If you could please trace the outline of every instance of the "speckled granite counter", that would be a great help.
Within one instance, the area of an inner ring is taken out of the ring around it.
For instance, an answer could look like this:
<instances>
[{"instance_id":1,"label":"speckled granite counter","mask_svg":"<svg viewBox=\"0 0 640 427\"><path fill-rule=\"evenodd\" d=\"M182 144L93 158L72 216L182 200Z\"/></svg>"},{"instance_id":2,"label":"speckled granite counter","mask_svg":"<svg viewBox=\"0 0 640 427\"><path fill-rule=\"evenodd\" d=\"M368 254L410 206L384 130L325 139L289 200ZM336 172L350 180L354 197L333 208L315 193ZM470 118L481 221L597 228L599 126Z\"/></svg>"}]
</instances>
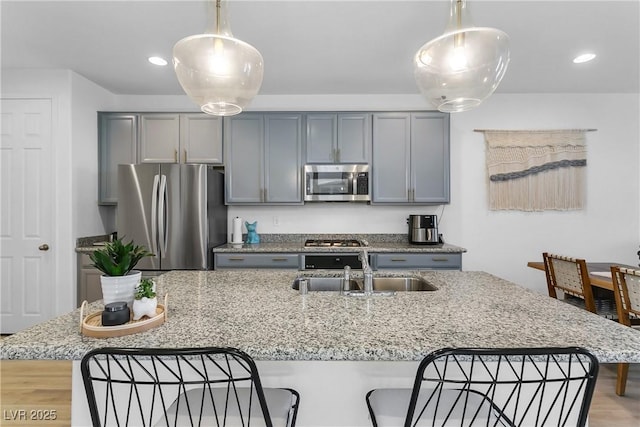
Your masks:
<instances>
[{"instance_id":1,"label":"speckled granite counter","mask_svg":"<svg viewBox=\"0 0 640 427\"><path fill-rule=\"evenodd\" d=\"M272 253L276 252L287 253L340 252L359 252L359 247L305 247L304 242L308 239L352 239L361 241L366 245L366 249L371 253L380 252L432 253L465 253L466 249L446 243L438 245L419 245L409 244L406 235L402 234L316 234L312 235L298 234L268 234L261 236L261 244L228 244L213 249L213 253Z\"/></svg>"},{"instance_id":2,"label":"speckled granite counter","mask_svg":"<svg viewBox=\"0 0 640 427\"><path fill-rule=\"evenodd\" d=\"M303 243L281 242L277 243L243 244L229 244L212 249L214 253L302 253L333 252L358 252L363 248L355 247L305 247ZM448 244L434 245L414 245L404 242L371 242L365 247L370 253L391 252L416 253L461 253L466 252L466 249L456 246Z\"/></svg>"},{"instance_id":3,"label":"speckled granite counter","mask_svg":"<svg viewBox=\"0 0 640 427\"><path fill-rule=\"evenodd\" d=\"M263 234L261 238L261 244L227 244L213 249L213 253L281 253L344 252L357 252L358 248L322 247L304 247L305 239L354 239L368 242L367 248L371 253L380 252L431 253L464 253L467 249L446 243L439 245L417 245L409 244L406 235L402 234ZM78 239L76 249L77 253L91 253L99 247L93 244L103 242L109 236L97 236Z\"/></svg>"},{"instance_id":4,"label":"speckled granite counter","mask_svg":"<svg viewBox=\"0 0 640 427\"><path fill-rule=\"evenodd\" d=\"M143 333L118 338L96 339L82 336L79 332L79 309L6 338L0 344L2 359L79 359L90 349L103 346L159 347L194 346L234 346L246 351L258 360L416 361L432 350L446 346L465 347L583 346L593 351L602 362L640 362L640 332L531 291L483 272L435 271L414 272L439 287L438 291L398 293L393 297L353 298L327 292L318 292L303 296L291 288L291 282L302 272L278 270L238 270L232 271L169 272L158 279L159 294L169 293L169 317L166 324ZM101 303L90 304L89 312L102 310ZM314 276L333 272L314 272Z\"/></svg>"}]
</instances>

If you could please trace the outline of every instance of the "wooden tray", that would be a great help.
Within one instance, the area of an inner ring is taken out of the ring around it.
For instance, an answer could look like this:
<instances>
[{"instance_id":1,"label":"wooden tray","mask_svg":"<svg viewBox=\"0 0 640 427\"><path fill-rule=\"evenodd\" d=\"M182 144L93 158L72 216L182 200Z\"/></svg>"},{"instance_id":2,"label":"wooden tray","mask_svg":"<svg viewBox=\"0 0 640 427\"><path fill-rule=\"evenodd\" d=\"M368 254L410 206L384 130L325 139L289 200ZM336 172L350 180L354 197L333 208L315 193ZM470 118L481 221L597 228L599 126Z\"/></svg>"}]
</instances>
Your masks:
<instances>
[{"instance_id":1,"label":"wooden tray","mask_svg":"<svg viewBox=\"0 0 640 427\"><path fill-rule=\"evenodd\" d=\"M81 305L80 316L81 321L80 328L81 334L96 338L103 338L118 337L143 332L163 324L168 319L167 311L168 307L167 302L167 294L165 294L164 300L164 304L158 303L156 310L156 315L152 317L144 316L138 320L131 320L125 324L114 326L102 326L101 319L102 315L102 311L90 314L85 317L84 312L87 303L86 299Z\"/></svg>"}]
</instances>

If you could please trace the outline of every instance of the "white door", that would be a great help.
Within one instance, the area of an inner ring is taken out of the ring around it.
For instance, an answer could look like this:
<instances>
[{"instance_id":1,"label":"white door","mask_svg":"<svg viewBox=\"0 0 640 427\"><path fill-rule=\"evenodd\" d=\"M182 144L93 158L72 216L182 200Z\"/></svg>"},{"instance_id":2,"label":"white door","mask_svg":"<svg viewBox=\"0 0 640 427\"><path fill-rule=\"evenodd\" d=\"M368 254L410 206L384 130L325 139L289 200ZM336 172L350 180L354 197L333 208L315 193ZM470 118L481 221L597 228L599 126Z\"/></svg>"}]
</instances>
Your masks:
<instances>
[{"instance_id":1,"label":"white door","mask_svg":"<svg viewBox=\"0 0 640 427\"><path fill-rule=\"evenodd\" d=\"M0 327L2 333L13 333L50 318L54 312L54 294L55 290L54 261L55 245L53 241L54 217L53 197L54 193L52 138L52 107L50 99L1 99L0 192L1 213L0 220L0 305L1 322Z\"/></svg>"}]
</instances>

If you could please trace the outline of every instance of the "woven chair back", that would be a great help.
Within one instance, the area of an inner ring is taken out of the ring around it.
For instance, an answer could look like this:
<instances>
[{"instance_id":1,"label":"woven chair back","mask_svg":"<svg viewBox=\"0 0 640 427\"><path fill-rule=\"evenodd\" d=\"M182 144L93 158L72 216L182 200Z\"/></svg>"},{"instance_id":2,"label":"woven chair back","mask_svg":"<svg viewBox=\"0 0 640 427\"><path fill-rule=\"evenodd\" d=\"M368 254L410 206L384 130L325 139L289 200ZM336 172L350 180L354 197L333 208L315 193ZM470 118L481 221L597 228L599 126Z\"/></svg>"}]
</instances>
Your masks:
<instances>
[{"instance_id":1,"label":"woven chair back","mask_svg":"<svg viewBox=\"0 0 640 427\"><path fill-rule=\"evenodd\" d=\"M640 270L616 267L611 267L614 286L614 291L616 294L616 304L620 307L619 316L622 314L624 318L635 317L640 317Z\"/></svg>"}]
</instances>

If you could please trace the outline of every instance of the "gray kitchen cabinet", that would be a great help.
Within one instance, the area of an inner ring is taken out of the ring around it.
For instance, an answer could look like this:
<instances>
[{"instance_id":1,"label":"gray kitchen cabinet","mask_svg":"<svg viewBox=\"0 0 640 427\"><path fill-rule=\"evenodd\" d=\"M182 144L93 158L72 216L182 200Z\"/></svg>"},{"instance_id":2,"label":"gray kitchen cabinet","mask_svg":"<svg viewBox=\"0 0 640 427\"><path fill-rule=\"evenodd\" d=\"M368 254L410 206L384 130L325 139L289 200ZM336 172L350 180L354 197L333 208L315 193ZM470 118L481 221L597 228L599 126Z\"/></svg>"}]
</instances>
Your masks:
<instances>
[{"instance_id":1,"label":"gray kitchen cabinet","mask_svg":"<svg viewBox=\"0 0 640 427\"><path fill-rule=\"evenodd\" d=\"M222 118L204 114L180 114L180 143L183 163L200 163L223 164Z\"/></svg>"},{"instance_id":2,"label":"gray kitchen cabinet","mask_svg":"<svg viewBox=\"0 0 640 427\"><path fill-rule=\"evenodd\" d=\"M225 119L224 149L225 153L225 183L226 187L225 196L227 204L302 204L302 114L273 114L245 113Z\"/></svg>"},{"instance_id":3,"label":"gray kitchen cabinet","mask_svg":"<svg viewBox=\"0 0 640 427\"><path fill-rule=\"evenodd\" d=\"M371 262L374 269L378 270L393 269L408 269L431 270L462 270L462 253L378 253L372 254L373 258Z\"/></svg>"},{"instance_id":4,"label":"gray kitchen cabinet","mask_svg":"<svg viewBox=\"0 0 640 427\"><path fill-rule=\"evenodd\" d=\"M214 253L214 269L251 268L276 268L299 269L299 255L294 253L266 253L258 254L236 253Z\"/></svg>"},{"instance_id":5,"label":"gray kitchen cabinet","mask_svg":"<svg viewBox=\"0 0 640 427\"><path fill-rule=\"evenodd\" d=\"M118 164L136 163L137 135L138 116L134 114L106 113L99 113L98 120L99 181L98 200L99 205L115 205L117 201L117 168Z\"/></svg>"},{"instance_id":6,"label":"gray kitchen cabinet","mask_svg":"<svg viewBox=\"0 0 640 427\"><path fill-rule=\"evenodd\" d=\"M93 302L102 298L101 282L100 281L101 271L92 266L92 262L88 254L78 254L77 293L77 305L80 306L83 301Z\"/></svg>"},{"instance_id":7,"label":"gray kitchen cabinet","mask_svg":"<svg viewBox=\"0 0 640 427\"><path fill-rule=\"evenodd\" d=\"M139 152L140 163L203 163L222 164L222 119L201 113L187 114L176 114L160 113L154 114L146 113L140 115L140 129Z\"/></svg>"},{"instance_id":8,"label":"gray kitchen cabinet","mask_svg":"<svg viewBox=\"0 0 640 427\"><path fill-rule=\"evenodd\" d=\"M100 112L98 124L99 129L99 205L117 205L117 165L122 164L151 163L200 163L223 164L222 119L201 113L186 114L168 113L122 113Z\"/></svg>"},{"instance_id":9,"label":"gray kitchen cabinet","mask_svg":"<svg viewBox=\"0 0 640 427\"><path fill-rule=\"evenodd\" d=\"M372 169L373 187L372 203L405 204L438 204L450 202L449 185L449 114L437 112L400 113L377 113L373 115L373 164Z\"/></svg>"},{"instance_id":10,"label":"gray kitchen cabinet","mask_svg":"<svg viewBox=\"0 0 640 427\"><path fill-rule=\"evenodd\" d=\"M368 163L370 159L371 145L371 113L311 113L306 115L306 163Z\"/></svg>"}]
</instances>

